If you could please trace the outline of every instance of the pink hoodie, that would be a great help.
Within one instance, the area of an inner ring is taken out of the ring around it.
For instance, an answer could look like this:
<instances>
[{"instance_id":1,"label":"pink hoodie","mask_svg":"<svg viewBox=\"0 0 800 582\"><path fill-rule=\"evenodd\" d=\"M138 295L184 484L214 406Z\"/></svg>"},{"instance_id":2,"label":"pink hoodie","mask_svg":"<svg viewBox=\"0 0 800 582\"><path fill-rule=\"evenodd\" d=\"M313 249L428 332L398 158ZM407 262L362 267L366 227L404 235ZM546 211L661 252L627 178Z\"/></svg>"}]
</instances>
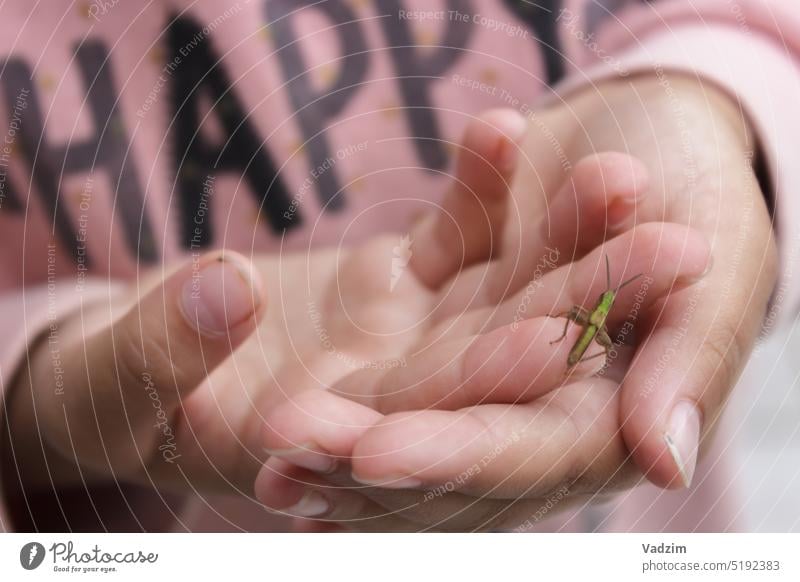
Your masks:
<instances>
[{"instance_id":1,"label":"pink hoodie","mask_svg":"<svg viewBox=\"0 0 800 582\"><path fill-rule=\"evenodd\" d=\"M490 0L238 0L172 0L146 4L106 0L84 1L6 1L0 8L1 84L0 117L10 120L0 144L0 316L6 340L0 346L0 388L7 389L33 340L48 332L64 314L109 293L109 282L130 281L147 266L180 258L193 248L227 247L250 253L284 248L335 243L351 220L369 206L372 220L353 222L346 239L353 242L380 231L404 229L420 204L380 204L409 192L443 193L450 153L441 140L457 140L469 117L487 108L509 105L504 95L531 109L552 94L548 86L564 92L609 75L630 74L638 70L684 70L715 82L740 100L761 140L775 194L775 216L783 267L767 325L771 327L794 317L800 298L800 281L792 277L800 198L786 194L800 188L800 170L784 153L800 151L800 76L800 18L790 0L544 0L535 2ZM101 530L171 529L197 531L281 529L250 501L208 498L164 500L145 490L112 483L102 491L73 491L20 500L0 510L1 530L64 528ZM725 482L724 459L711 453L697 471L696 486L688 492L664 493L646 485L621 496L612 505L550 519L536 529L673 530L735 530L735 496Z\"/></svg>"}]
</instances>

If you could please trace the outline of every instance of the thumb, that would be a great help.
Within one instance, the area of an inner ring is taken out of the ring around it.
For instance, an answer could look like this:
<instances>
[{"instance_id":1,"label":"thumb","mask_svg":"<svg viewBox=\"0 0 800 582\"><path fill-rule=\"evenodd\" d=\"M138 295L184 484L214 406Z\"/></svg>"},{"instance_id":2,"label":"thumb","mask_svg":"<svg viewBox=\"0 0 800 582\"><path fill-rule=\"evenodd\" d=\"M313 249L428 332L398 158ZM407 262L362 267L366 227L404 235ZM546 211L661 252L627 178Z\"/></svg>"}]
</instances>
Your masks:
<instances>
[{"instance_id":1,"label":"thumb","mask_svg":"<svg viewBox=\"0 0 800 582\"><path fill-rule=\"evenodd\" d=\"M169 276L129 309L120 319L80 344L71 355L73 360L67 385L72 386L62 416L69 429L78 463L102 470L124 471L141 466L141 458L148 459L167 426L172 431L171 418L184 397L193 390L255 330L256 320L266 304L263 287L250 262L238 254L226 252L199 257Z\"/></svg>"},{"instance_id":2,"label":"thumb","mask_svg":"<svg viewBox=\"0 0 800 582\"><path fill-rule=\"evenodd\" d=\"M691 484L700 451L707 447L707 439L746 361L760 328L772 284L769 269L744 269L752 286L725 294L724 287L728 271L724 265L715 265L702 281L667 297L648 337L642 342L622 386L620 419L626 444L638 466L651 482L665 488L688 488Z\"/></svg>"}]
</instances>

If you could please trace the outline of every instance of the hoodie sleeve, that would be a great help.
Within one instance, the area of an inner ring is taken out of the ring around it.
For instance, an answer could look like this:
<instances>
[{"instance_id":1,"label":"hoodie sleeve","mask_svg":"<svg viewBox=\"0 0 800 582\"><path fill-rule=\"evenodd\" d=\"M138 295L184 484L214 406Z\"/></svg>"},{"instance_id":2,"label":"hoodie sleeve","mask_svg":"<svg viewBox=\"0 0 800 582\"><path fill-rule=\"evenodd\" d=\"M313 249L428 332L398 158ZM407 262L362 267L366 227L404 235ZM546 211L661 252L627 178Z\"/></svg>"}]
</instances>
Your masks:
<instances>
[{"instance_id":1,"label":"hoodie sleeve","mask_svg":"<svg viewBox=\"0 0 800 582\"><path fill-rule=\"evenodd\" d=\"M603 9L600 19L597 11L577 12L564 9L559 17L565 37L579 46L581 54L572 73L556 90L562 94L604 79L649 72L666 78L673 71L717 85L731 96L750 120L760 147L761 164L766 175L781 264L779 278L764 325L766 332L791 322L800 309L800 278L793 272L800 248L800 165L791 158L800 151L800 15L792 0L667 0L659 2L629 2L620 10Z\"/></svg>"},{"instance_id":2,"label":"hoodie sleeve","mask_svg":"<svg viewBox=\"0 0 800 582\"><path fill-rule=\"evenodd\" d=\"M20 475L18 461L22 456L37 452L13 447L5 416L5 405L32 352L41 349L49 351L57 391L62 363L59 333L60 323L72 316L80 317L82 309L119 295L120 283L99 279L88 279L80 287L64 281L42 284L0 294L0 320L3 332L0 351L0 462L0 532L39 531L163 531L180 521L184 499L177 496L164 496L151 489L113 481L88 488L83 486L32 489L23 485L24 480Z\"/></svg>"},{"instance_id":3,"label":"hoodie sleeve","mask_svg":"<svg viewBox=\"0 0 800 582\"><path fill-rule=\"evenodd\" d=\"M108 283L94 282L86 285L78 292L75 286L52 282L6 292L0 295L0 320L3 330L3 340L0 344L0 407L3 430L0 436L0 457L3 461L0 467L0 531L16 531L14 515L21 513L20 501L15 493L21 493L18 477L15 470L17 456L26 452L12 450L5 420L5 405L14 384L28 358L31 346L39 346L50 351L54 377L58 381L61 364L58 334L59 323L73 312L81 309L82 305L99 300L111 291ZM9 503L13 497L15 503ZM15 511L11 511L12 504Z\"/></svg>"}]
</instances>

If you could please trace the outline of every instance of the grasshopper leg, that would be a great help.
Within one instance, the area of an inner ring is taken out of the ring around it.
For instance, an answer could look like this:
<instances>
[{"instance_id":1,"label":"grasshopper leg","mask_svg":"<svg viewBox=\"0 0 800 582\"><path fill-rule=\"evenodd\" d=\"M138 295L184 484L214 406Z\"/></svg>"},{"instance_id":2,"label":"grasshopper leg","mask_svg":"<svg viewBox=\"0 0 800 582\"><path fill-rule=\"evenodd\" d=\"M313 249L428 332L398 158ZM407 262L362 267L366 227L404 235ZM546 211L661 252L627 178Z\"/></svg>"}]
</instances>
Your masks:
<instances>
[{"instance_id":1,"label":"grasshopper leg","mask_svg":"<svg viewBox=\"0 0 800 582\"><path fill-rule=\"evenodd\" d=\"M603 356L608 356L608 352L605 348L603 351L593 355L584 357L578 362L580 363L585 362L589 360Z\"/></svg>"},{"instance_id":2,"label":"grasshopper leg","mask_svg":"<svg viewBox=\"0 0 800 582\"><path fill-rule=\"evenodd\" d=\"M607 351L613 347L613 342L608 334L607 330L605 326L599 330L595 338L596 342L607 350Z\"/></svg>"},{"instance_id":3,"label":"grasshopper leg","mask_svg":"<svg viewBox=\"0 0 800 582\"><path fill-rule=\"evenodd\" d=\"M613 347L613 343L605 327L598 331L595 337L595 341L604 348L602 352L595 354L591 356L585 357L580 360L582 362L602 356L608 356L609 350Z\"/></svg>"},{"instance_id":4,"label":"grasshopper leg","mask_svg":"<svg viewBox=\"0 0 800 582\"><path fill-rule=\"evenodd\" d=\"M578 324L584 326L589 325L589 316L588 311L577 305L572 307L569 311L549 316L554 318L563 317L567 318L562 335L557 339L550 342L551 345L562 341L566 336L570 322L573 321Z\"/></svg>"}]
</instances>

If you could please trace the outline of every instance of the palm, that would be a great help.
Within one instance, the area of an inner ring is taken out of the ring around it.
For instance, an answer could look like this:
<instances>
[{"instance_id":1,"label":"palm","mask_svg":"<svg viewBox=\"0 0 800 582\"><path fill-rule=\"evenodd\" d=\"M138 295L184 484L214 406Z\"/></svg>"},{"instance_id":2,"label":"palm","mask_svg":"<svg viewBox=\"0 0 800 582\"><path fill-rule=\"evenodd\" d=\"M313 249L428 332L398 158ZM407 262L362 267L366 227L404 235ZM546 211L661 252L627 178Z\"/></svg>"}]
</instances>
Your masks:
<instances>
[{"instance_id":1,"label":"palm","mask_svg":"<svg viewBox=\"0 0 800 582\"><path fill-rule=\"evenodd\" d=\"M400 269L393 289L391 283L392 260L397 257L398 237L377 238L356 250L330 249L307 255L255 258L255 263L267 283L268 309L256 335L248 340L185 401L178 424L181 428L179 446L183 471L193 479L217 487L232 478L233 485L248 493L260 464L265 458L260 442L265 413L301 390L326 388L354 371L382 361L384 365L397 365L405 353L433 324L427 318L435 295L419 283L412 273Z\"/></svg>"},{"instance_id":2,"label":"palm","mask_svg":"<svg viewBox=\"0 0 800 582\"><path fill-rule=\"evenodd\" d=\"M591 493L627 486L643 472L658 485L679 486L682 478L663 446L668 413L680 398L702 402L710 421L732 384L758 326L774 277L774 249L762 196L743 157L743 143L726 98L675 80L673 86L691 133L674 124L674 104L655 80L645 78L635 85L609 83L600 99L589 91L573 99L572 107L542 111L538 123L557 136L574 168L570 177L561 172L560 152L533 128L524 149L537 162L520 169L515 180L515 207L505 233L501 259L489 266L489 284L476 299L464 294L447 303L449 313L473 312L478 303L485 309L478 319L503 324L490 314L511 299L516 305L545 246L560 249L562 265L574 261L576 284L566 302L547 297L549 285L537 290L524 316L529 325L537 315L563 311L576 304L589 308L604 285L603 254L628 274L649 273L653 280L630 335L606 376L532 390L524 381L513 382L513 371L523 371L532 384L550 364L548 360L534 361L548 349L538 336L529 337L530 350L510 355L495 367L499 373L465 398L442 405L440 392L427 399L381 399L379 409L391 415L376 419L358 406L339 401L340 410L330 418L360 418L372 425L351 437L346 447L310 429L293 427L290 423L309 416L323 416L333 404L302 400L307 410L292 414L266 440L276 443L314 438L335 455L352 458L355 473L370 482L383 483L386 477L411 474L428 486L450 482L521 430L521 440L447 499L428 501L417 491L360 490L377 504L366 509L352 501L353 516L365 513L379 516L367 528L392 529L435 527L470 528L514 524L508 501L519 515L535 513L558 486L567 483L570 494ZM650 221L667 221L648 250L631 240L615 243L614 235L642 230ZM680 291L674 283L699 278L708 261L708 241L717 264L701 283ZM287 469L276 460L263 471L262 500L268 500L272 474ZM623 295L613 310L624 319L632 311L632 297ZM733 288L726 276L732 271L757 284ZM616 154L592 156L598 151L635 151L640 162ZM671 343L689 315L691 326L677 347ZM462 273L478 287L484 266ZM735 254L744 228L748 246L741 262ZM610 338L615 341L621 320L609 323ZM361 393L349 396L361 404L375 404ZM555 197L550 194L566 176L569 182ZM346 478L331 477L338 486L354 486ZM462 385L440 387L441 391L464 392ZM593 265L593 277L580 266L588 259ZM660 368L665 353L674 354L666 368ZM473 332L484 324L458 325ZM448 413L423 410L432 407L453 409ZM751 219L743 221L743 209L752 208ZM339 510L335 518L345 522L348 512ZM289 473L314 483L310 474ZM398 412L410 408L422 409L412 414ZM697 228L676 230L678 223ZM564 292L556 280L554 293ZM605 240L604 248L589 252ZM398 512L386 518L386 509Z\"/></svg>"}]
</instances>

